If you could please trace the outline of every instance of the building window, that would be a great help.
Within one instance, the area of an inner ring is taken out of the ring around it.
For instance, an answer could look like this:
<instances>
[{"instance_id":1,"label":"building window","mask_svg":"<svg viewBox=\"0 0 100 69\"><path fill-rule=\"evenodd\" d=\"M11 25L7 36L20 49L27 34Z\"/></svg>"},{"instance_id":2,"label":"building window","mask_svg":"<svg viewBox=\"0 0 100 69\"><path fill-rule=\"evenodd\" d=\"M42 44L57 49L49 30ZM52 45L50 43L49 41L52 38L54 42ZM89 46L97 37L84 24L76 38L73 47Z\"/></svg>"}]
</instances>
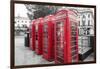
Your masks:
<instances>
[{"instance_id":1,"label":"building window","mask_svg":"<svg viewBox=\"0 0 100 69\"><path fill-rule=\"evenodd\" d=\"M90 20L88 20L88 26L90 26Z\"/></svg>"},{"instance_id":2,"label":"building window","mask_svg":"<svg viewBox=\"0 0 100 69\"><path fill-rule=\"evenodd\" d=\"M85 26L86 18L85 14L84 16L83 14L82 21L83 26Z\"/></svg>"},{"instance_id":3,"label":"building window","mask_svg":"<svg viewBox=\"0 0 100 69\"><path fill-rule=\"evenodd\" d=\"M90 14L88 14L88 18L90 18Z\"/></svg>"},{"instance_id":4,"label":"building window","mask_svg":"<svg viewBox=\"0 0 100 69\"><path fill-rule=\"evenodd\" d=\"M22 22L23 24L23 21Z\"/></svg>"},{"instance_id":5,"label":"building window","mask_svg":"<svg viewBox=\"0 0 100 69\"><path fill-rule=\"evenodd\" d=\"M90 19L91 21L90 15L89 13L88 16L88 27L90 24Z\"/></svg>"},{"instance_id":6,"label":"building window","mask_svg":"<svg viewBox=\"0 0 100 69\"><path fill-rule=\"evenodd\" d=\"M27 21L24 22L27 23Z\"/></svg>"}]
</instances>

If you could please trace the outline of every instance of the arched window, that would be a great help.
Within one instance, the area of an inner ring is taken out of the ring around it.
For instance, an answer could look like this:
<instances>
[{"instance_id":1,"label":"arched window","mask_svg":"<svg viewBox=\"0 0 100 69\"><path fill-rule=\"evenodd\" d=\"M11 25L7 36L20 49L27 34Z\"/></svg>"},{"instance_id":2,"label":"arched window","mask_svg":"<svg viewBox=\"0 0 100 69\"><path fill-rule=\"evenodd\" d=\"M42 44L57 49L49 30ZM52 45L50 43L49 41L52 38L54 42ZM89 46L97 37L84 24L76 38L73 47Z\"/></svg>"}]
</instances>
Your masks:
<instances>
[{"instance_id":1,"label":"arched window","mask_svg":"<svg viewBox=\"0 0 100 69\"><path fill-rule=\"evenodd\" d=\"M82 17L82 25L85 26L86 20L86 16L84 14Z\"/></svg>"},{"instance_id":2,"label":"arched window","mask_svg":"<svg viewBox=\"0 0 100 69\"><path fill-rule=\"evenodd\" d=\"M90 16L92 15L88 14L88 27L90 24L91 17Z\"/></svg>"}]
</instances>

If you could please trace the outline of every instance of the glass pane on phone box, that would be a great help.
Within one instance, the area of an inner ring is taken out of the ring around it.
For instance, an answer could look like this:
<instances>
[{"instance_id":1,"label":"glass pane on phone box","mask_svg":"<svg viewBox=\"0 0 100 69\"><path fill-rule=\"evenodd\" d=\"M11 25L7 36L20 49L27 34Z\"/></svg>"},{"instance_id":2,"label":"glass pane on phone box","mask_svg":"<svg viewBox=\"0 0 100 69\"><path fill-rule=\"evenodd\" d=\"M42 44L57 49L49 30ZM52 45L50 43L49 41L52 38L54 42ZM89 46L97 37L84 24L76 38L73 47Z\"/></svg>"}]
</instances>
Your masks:
<instances>
[{"instance_id":1,"label":"glass pane on phone box","mask_svg":"<svg viewBox=\"0 0 100 69\"><path fill-rule=\"evenodd\" d=\"M71 26L72 31L76 30L76 26Z\"/></svg>"},{"instance_id":2,"label":"glass pane on phone box","mask_svg":"<svg viewBox=\"0 0 100 69\"><path fill-rule=\"evenodd\" d=\"M76 32L71 32L72 35L76 35Z\"/></svg>"},{"instance_id":3,"label":"glass pane on phone box","mask_svg":"<svg viewBox=\"0 0 100 69\"><path fill-rule=\"evenodd\" d=\"M71 37L72 41L76 41L76 37L72 37L72 39Z\"/></svg>"},{"instance_id":4,"label":"glass pane on phone box","mask_svg":"<svg viewBox=\"0 0 100 69\"><path fill-rule=\"evenodd\" d=\"M38 25L35 26L36 31L38 31Z\"/></svg>"},{"instance_id":5,"label":"glass pane on phone box","mask_svg":"<svg viewBox=\"0 0 100 69\"><path fill-rule=\"evenodd\" d=\"M62 22L57 22L57 27L62 27L64 23Z\"/></svg>"}]
</instances>

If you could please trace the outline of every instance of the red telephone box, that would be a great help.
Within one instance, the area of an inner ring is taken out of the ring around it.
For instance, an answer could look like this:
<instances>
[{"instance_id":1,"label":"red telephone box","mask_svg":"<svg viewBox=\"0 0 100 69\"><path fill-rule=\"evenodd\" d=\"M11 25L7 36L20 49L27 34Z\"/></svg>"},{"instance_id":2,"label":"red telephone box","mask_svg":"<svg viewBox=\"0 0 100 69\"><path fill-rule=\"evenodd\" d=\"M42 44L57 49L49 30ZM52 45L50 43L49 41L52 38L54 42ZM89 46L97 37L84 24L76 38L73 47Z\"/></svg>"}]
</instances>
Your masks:
<instances>
[{"instance_id":1,"label":"red telephone box","mask_svg":"<svg viewBox=\"0 0 100 69\"><path fill-rule=\"evenodd\" d=\"M42 42L43 44L42 40L43 41L42 37L43 31L42 32L43 28L42 30L43 26L43 18L40 18L36 20L35 25L35 52L39 55L41 55L43 51L42 46L43 46Z\"/></svg>"},{"instance_id":2,"label":"red telephone box","mask_svg":"<svg viewBox=\"0 0 100 69\"><path fill-rule=\"evenodd\" d=\"M43 58L44 58L49 61L55 60L54 59L54 16L52 15L48 15L50 16L46 16L44 19L43 30Z\"/></svg>"},{"instance_id":3,"label":"red telephone box","mask_svg":"<svg viewBox=\"0 0 100 69\"><path fill-rule=\"evenodd\" d=\"M57 12L55 16L55 23L56 21L55 26L55 47L56 45L55 50L55 63L69 63L78 62L78 28L77 27L78 21L76 17L77 17L77 14L75 12L68 10L61 10Z\"/></svg>"},{"instance_id":4,"label":"red telephone box","mask_svg":"<svg viewBox=\"0 0 100 69\"><path fill-rule=\"evenodd\" d=\"M33 50L35 50L35 24L34 26L35 20L33 20L29 27L29 32L30 44L30 48Z\"/></svg>"}]
</instances>

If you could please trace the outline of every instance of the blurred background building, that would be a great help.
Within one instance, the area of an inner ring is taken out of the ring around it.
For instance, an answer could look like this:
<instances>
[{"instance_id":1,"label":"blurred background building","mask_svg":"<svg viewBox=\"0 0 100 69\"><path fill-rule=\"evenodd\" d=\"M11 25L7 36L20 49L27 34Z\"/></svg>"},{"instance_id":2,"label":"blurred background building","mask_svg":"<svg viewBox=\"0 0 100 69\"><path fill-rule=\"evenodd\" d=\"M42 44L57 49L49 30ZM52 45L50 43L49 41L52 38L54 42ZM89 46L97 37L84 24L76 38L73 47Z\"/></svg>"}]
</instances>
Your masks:
<instances>
[{"instance_id":1,"label":"blurred background building","mask_svg":"<svg viewBox=\"0 0 100 69\"><path fill-rule=\"evenodd\" d=\"M27 30L27 29L29 26L31 22L31 20L30 19L26 17L21 17L19 14L16 18L15 16L15 22L14 20L15 24L15 35L19 35L24 34Z\"/></svg>"},{"instance_id":2,"label":"blurred background building","mask_svg":"<svg viewBox=\"0 0 100 69\"><path fill-rule=\"evenodd\" d=\"M88 54L89 56L92 52L93 53L94 43L94 18L93 11L89 9L81 9L83 10L78 10L79 14L79 23L78 27L79 33L79 39L78 37L79 42L78 40L79 49L80 57L81 55L80 59L83 60L87 57L88 57ZM92 55L93 55L93 54L92 54Z\"/></svg>"}]
</instances>

